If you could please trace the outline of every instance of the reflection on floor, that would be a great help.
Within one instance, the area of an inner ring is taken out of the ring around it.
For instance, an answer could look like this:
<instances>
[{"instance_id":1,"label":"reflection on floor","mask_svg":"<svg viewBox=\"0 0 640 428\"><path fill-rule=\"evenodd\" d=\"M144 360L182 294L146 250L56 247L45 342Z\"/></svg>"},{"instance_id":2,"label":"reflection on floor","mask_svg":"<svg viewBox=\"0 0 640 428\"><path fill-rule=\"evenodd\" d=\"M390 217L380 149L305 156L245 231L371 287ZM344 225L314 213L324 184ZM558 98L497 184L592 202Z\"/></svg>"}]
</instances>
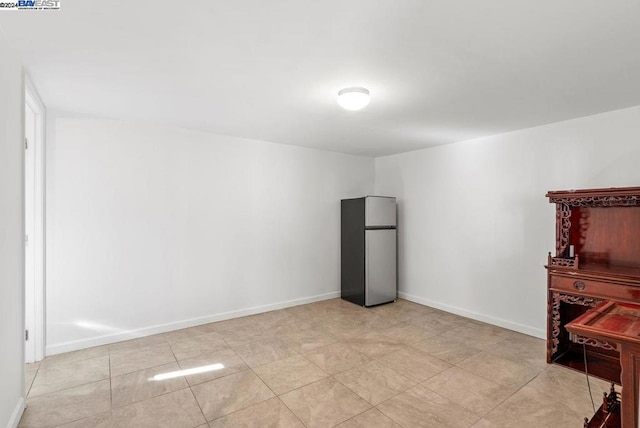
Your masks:
<instances>
[{"instance_id":1,"label":"reflection on floor","mask_svg":"<svg viewBox=\"0 0 640 428\"><path fill-rule=\"evenodd\" d=\"M393 304L367 309L337 299L286 309L54 356L27 367L28 406L20 427L214 427L425 427L555 427L580 427L584 417L593 414L584 375L564 368L546 365L544 341L402 300ZM603 381L590 380L596 400L609 387Z\"/></svg>"}]
</instances>

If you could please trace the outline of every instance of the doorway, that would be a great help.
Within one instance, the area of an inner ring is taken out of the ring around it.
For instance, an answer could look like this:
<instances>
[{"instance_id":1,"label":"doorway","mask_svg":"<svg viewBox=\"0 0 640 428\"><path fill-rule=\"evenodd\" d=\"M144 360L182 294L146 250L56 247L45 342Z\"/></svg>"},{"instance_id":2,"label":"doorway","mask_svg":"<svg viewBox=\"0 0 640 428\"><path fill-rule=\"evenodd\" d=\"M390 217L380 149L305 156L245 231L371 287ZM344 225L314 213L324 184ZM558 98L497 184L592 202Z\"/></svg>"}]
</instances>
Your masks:
<instances>
[{"instance_id":1,"label":"doorway","mask_svg":"<svg viewBox=\"0 0 640 428\"><path fill-rule=\"evenodd\" d=\"M44 242L44 151L45 109L29 79L25 75L25 109L24 120L25 128L24 155L25 218L25 362L29 363L42 360L44 356L45 330L44 313L45 259Z\"/></svg>"}]
</instances>

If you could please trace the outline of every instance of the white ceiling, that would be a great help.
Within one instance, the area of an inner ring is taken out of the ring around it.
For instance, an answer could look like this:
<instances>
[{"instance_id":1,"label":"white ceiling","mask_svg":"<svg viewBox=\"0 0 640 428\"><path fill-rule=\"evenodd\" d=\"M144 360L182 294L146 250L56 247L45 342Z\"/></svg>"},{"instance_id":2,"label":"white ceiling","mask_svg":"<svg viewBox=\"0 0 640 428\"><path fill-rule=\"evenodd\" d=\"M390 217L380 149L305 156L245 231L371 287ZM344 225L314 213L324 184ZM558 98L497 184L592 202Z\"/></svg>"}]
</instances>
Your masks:
<instances>
[{"instance_id":1,"label":"white ceiling","mask_svg":"<svg viewBox=\"0 0 640 428\"><path fill-rule=\"evenodd\" d=\"M640 104L640 0L562 0L558 1L468 0L268 0L110 1L63 0L60 11L7 11L0 13L0 28L6 40L22 55L25 66L48 107L78 113L155 122L268 141L373 156L395 153L534 126ZM335 102L336 91L346 86L365 86L371 90L372 100L367 108L356 113L342 110Z\"/></svg>"}]
</instances>

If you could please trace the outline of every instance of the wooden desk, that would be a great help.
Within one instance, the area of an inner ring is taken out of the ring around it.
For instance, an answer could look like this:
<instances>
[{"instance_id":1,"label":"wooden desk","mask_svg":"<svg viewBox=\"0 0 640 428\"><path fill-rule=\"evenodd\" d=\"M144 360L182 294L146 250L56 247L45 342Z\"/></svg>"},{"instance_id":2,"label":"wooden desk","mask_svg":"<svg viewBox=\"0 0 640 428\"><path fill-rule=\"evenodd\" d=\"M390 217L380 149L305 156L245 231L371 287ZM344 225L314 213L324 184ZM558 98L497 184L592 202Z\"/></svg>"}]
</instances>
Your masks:
<instances>
[{"instance_id":1,"label":"wooden desk","mask_svg":"<svg viewBox=\"0 0 640 428\"><path fill-rule=\"evenodd\" d=\"M580 344L586 344L606 349L614 349L620 352L620 362L622 370L621 379L622 388L621 403L621 412L622 428L638 428L639 383L640 379L640 305L605 301L585 313L566 325L566 329L570 332L570 337L573 342Z\"/></svg>"}]
</instances>

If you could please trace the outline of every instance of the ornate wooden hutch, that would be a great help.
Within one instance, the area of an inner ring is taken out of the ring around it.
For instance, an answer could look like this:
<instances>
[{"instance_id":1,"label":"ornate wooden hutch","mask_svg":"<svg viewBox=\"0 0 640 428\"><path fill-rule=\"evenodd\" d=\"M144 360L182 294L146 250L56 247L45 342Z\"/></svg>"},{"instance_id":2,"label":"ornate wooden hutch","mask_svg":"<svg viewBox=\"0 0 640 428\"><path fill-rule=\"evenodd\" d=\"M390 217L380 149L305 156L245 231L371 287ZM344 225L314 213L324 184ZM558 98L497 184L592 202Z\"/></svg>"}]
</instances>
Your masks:
<instances>
[{"instance_id":1,"label":"ornate wooden hutch","mask_svg":"<svg viewBox=\"0 0 640 428\"><path fill-rule=\"evenodd\" d=\"M565 325L606 299L618 302L640 303L640 187L631 187L547 192L548 201L556 204L556 251L554 256L549 253L547 269L548 275L548 309L547 362L563 365L584 372L583 343L586 348L589 374L620 385L620 354L615 348L591 339L580 343L572 343Z\"/></svg>"}]
</instances>

